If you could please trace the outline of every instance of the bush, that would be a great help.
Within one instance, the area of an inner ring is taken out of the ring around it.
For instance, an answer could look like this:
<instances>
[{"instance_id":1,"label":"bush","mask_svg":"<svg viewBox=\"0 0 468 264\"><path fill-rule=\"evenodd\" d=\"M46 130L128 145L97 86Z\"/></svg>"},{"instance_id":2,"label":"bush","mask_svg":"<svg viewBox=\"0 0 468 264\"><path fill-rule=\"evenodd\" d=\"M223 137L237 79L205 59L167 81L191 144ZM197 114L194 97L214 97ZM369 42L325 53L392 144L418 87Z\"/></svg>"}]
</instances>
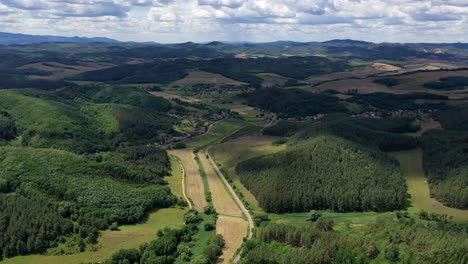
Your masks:
<instances>
[{"instance_id":1,"label":"bush","mask_svg":"<svg viewBox=\"0 0 468 264\"><path fill-rule=\"evenodd\" d=\"M210 222L206 222L204 225L205 232L206 231L211 231L215 229L215 225L214 224Z\"/></svg>"}]
</instances>

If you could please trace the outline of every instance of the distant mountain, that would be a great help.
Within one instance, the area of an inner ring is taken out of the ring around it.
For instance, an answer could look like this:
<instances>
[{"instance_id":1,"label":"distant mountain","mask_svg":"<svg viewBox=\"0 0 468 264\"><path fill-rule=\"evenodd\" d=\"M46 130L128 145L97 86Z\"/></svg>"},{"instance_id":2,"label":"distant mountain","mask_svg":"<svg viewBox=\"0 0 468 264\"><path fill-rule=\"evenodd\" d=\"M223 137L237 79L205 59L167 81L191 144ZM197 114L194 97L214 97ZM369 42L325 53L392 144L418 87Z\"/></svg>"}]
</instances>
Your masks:
<instances>
[{"instance_id":1,"label":"distant mountain","mask_svg":"<svg viewBox=\"0 0 468 264\"><path fill-rule=\"evenodd\" d=\"M85 43L95 42L108 43L120 43L120 41L108 38L98 37L93 38L81 37L76 37L78 36L72 37L55 36L41 35L33 35L10 33L0 32L0 44L6 45L17 44L28 44L48 42L62 42Z\"/></svg>"},{"instance_id":2,"label":"distant mountain","mask_svg":"<svg viewBox=\"0 0 468 264\"><path fill-rule=\"evenodd\" d=\"M332 44L337 45L335 44L344 45L367 45L374 44L371 42L361 41L349 39L335 39L333 40L326 41L321 43L324 44Z\"/></svg>"}]
</instances>

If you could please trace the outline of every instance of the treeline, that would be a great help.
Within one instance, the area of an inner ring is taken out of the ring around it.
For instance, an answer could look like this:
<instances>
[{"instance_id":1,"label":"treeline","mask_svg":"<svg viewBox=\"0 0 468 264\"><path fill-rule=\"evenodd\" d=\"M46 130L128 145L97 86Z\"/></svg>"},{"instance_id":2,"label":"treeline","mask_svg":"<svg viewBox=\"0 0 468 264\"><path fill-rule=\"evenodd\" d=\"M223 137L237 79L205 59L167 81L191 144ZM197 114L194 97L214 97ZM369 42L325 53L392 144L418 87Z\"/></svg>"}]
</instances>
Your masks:
<instances>
[{"instance_id":1,"label":"treeline","mask_svg":"<svg viewBox=\"0 0 468 264\"><path fill-rule=\"evenodd\" d=\"M320 57L288 57L286 58L268 58L248 59L220 58L209 60L202 60L198 61L182 59L170 61L159 61L151 63L132 65L124 65L97 71L87 72L70 78L76 80L128 83L157 83L166 84L177 80L187 76L189 70L200 70L219 74L240 81L249 83L253 85L260 86L263 79L255 75L256 73L263 72L275 73L292 78L303 79L312 75L346 70L350 67L343 61L332 61L326 58Z\"/></svg>"},{"instance_id":2,"label":"treeline","mask_svg":"<svg viewBox=\"0 0 468 264\"><path fill-rule=\"evenodd\" d=\"M443 128L449 130L453 130L468 131L468 105L464 105L466 106L455 107L457 108L446 110L447 111L442 111L436 114L436 118L441 124Z\"/></svg>"},{"instance_id":3,"label":"treeline","mask_svg":"<svg viewBox=\"0 0 468 264\"><path fill-rule=\"evenodd\" d=\"M142 219L149 210L168 207L176 203L177 199L172 195L167 187L156 185L135 186L127 183L126 181L151 183L155 178L149 178L141 171L152 171L143 167L129 170L126 163L120 164L118 162L92 161L81 156L63 151L39 149L5 147L0 149L0 164L3 169L0 178L0 192L7 193L14 191L19 194L28 197L48 197L56 201L65 201L69 202L64 210L68 213L64 214L77 222L93 226L100 229L105 228L115 221L120 224L135 223ZM150 159L145 160L140 161L147 166ZM125 182L119 181L125 178Z\"/></svg>"},{"instance_id":4,"label":"treeline","mask_svg":"<svg viewBox=\"0 0 468 264\"><path fill-rule=\"evenodd\" d=\"M21 145L26 146L63 149L79 153L88 153L115 149L120 146L152 143L161 141L175 133L172 126L178 121L169 117L167 113L172 107L167 100L142 92L130 87L82 87L77 89L71 88L54 92L50 92L34 90L0 90L0 112L4 113L1 118L1 130L7 140L14 139L12 132L13 122L17 132L14 137L21 136Z\"/></svg>"},{"instance_id":5,"label":"treeline","mask_svg":"<svg viewBox=\"0 0 468 264\"><path fill-rule=\"evenodd\" d=\"M423 85L426 88L440 90L461 90L465 89L466 86L468 86L468 77L460 76L450 76L448 77L440 78L439 81L433 82L428 82Z\"/></svg>"},{"instance_id":6,"label":"treeline","mask_svg":"<svg viewBox=\"0 0 468 264\"><path fill-rule=\"evenodd\" d=\"M18 133L18 129L16 126L15 122L11 119L11 115L7 112L0 112L0 139L6 140L10 140L15 138L16 137Z\"/></svg>"},{"instance_id":7,"label":"treeline","mask_svg":"<svg viewBox=\"0 0 468 264\"><path fill-rule=\"evenodd\" d=\"M202 216L196 212L192 211L188 211L184 216L185 224L183 228L179 229L173 229L167 228L157 231L157 238L151 242L140 245L139 249L122 249L112 254L110 258L102 262L105 264L120 264L124 263L135 264L152 264L156 263L161 264L183 263L200 264L213 264L217 263L219 257L222 253L222 249L225 244L223 237L213 233L205 245L197 245L203 249L202 252L196 255L194 253L194 245L201 242L195 240L197 233L202 232L198 229L202 223Z\"/></svg>"},{"instance_id":8,"label":"treeline","mask_svg":"<svg viewBox=\"0 0 468 264\"><path fill-rule=\"evenodd\" d=\"M380 93L361 94L357 94L351 98L345 100L348 102L360 104L365 109L362 111L371 111L377 109L385 110L389 111L400 110L407 110L430 109L443 109L448 107L444 104L438 103L433 103L417 104L413 101L417 99L436 100L446 100L449 98L445 96L426 93L394 94L386 93Z\"/></svg>"},{"instance_id":9,"label":"treeline","mask_svg":"<svg viewBox=\"0 0 468 264\"><path fill-rule=\"evenodd\" d=\"M430 186L431 194L435 198L448 206L464 209L468 209L468 133L465 131L454 131L434 130L425 133L421 138L422 146L424 152L423 159L423 166Z\"/></svg>"},{"instance_id":10,"label":"treeline","mask_svg":"<svg viewBox=\"0 0 468 264\"><path fill-rule=\"evenodd\" d=\"M327 94L322 94L312 93L297 89L264 88L266 89L260 89L244 95L248 99L248 104L257 107L276 113L281 117L285 118L288 117L302 117L309 116L321 113L342 112L346 112L346 108L340 103L338 98Z\"/></svg>"},{"instance_id":11,"label":"treeline","mask_svg":"<svg viewBox=\"0 0 468 264\"><path fill-rule=\"evenodd\" d=\"M292 212L301 212L312 209L329 209L342 212L353 211L388 211L406 208L408 199L407 188L397 161L380 152L372 150L340 138L331 136L318 136L310 140L289 147L284 151L269 155L258 157L239 163L236 168L236 172L239 176L241 181L255 196L262 208L269 212L279 213Z\"/></svg>"},{"instance_id":12,"label":"treeline","mask_svg":"<svg viewBox=\"0 0 468 264\"><path fill-rule=\"evenodd\" d=\"M29 88L33 88L43 90L55 90L67 86L76 86L76 84L70 82L62 81L57 81L41 79L29 79L21 75L3 74L0 69L0 89L6 89Z\"/></svg>"},{"instance_id":13,"label":"treeline","mask_svg":"<svg viewBox=\"0 0 468 264\"><path fill-rule=\"evenodd\" d=\"M468 209L468 111L468 107L463 106L445 111L438 112L435 116L445 130L435 130L426 132L421 138L422 146L424 152L423 159L423 166L430 185L431 196L437 199L448 206L464 209Z\"/></svg>"},{"instance_id":14,"label":"treeline","mask_svg":"<svg viewBox=\"0 0 468 264\"><path fill-rule=\"evenodd\" d=\"M385 86L390 87L395 86L400 84L400 79L392 78L378 78L373 80L374 83L385 85Z\"/></svg>"},{"instance_id":15,"label":"treeline","mask_svg":"<svg viewBox=\"0 0 468 264\"><path fill-rule=\"evenodd\" d=\"M267 263L272 264L286 264L293 263L300 264L357 263L361 264L374 263L465 263L468 259L466 236L468 234L466 227L447 223L416 220L408 217L395 220L391 218L378 220L370 225L358 230L354 230L352 235L345 232L333 231L333 219L320 219L314 224L304 227L283 224L271 223L257 228L253 239L244 243L242 263L255 264Z\"/></svg>"},{"instance_id":16,"label":"treeline","mask_svg":"<svg viewBox=\"0 0 468 264\"><path fill-rule=\"evenodd\" d=\"M264 130L263 133L267 135L280 136L293 136L293 141L299 142L319 135L326 134L341 137L366 146L379 149L383 151L393 151L411 149L417 147L418 142L415 138L400 134L407 132L413 132L418 130L418 126L414 126L411 119L397 118L374 119L358 118L353 118L343 115L331 115L326 117L318 122L313 123L307 122L303 123L288 121L282 121Z\"/></svg>"},{"instance_id":17,"label":"treeline","mask_svg":"<svg viewBox=\"0 0 468 264\"><path fill-rule=\"evenodd\" d=\"M8 195L0 194L0 249L3 249L0 253L0 261L3 257L10 257L18 255L26 255L36 253L42 253L52 244L65 236L77 231L77 228L71 220L65 218L59 214L56 208L44 200L35 198L27 198L17 195Z\"/></svg>"}]
</instances>

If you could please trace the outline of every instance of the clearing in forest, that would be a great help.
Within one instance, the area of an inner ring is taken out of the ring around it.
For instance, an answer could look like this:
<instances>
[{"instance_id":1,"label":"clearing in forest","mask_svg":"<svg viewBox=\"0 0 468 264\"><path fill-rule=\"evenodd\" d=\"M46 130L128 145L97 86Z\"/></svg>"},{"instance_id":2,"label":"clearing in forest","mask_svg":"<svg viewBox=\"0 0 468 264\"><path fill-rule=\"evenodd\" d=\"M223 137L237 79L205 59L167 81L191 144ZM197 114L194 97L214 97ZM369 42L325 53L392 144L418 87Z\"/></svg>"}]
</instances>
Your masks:
<instances>
[{"instance_id":1,"label":"clearing in forest","mask_svg":"<svg viewBox=\"0 0 468 264\"><path fill-rule=\"evenodd\" d=\"M194 206L198 211L202 211L207 204L205 197L203 181L200 175L199 168L198 164L196 163L194 154L192 149L181 149L177 150L171 150L167 152L178 157L182 163L185 171L185 183L187 194L193 202Z\"/></svg>"},{"instance_id":2,"label":"clearing in forest","mask_svg":"<svg viewBox=\"0 0 468 264\"><path fill-rule=\"evenodd\" d=\"M412 213L418 213L421 209L431 213L446 214L454 217L455 220L462 221L468 221L468 210L465 210L448 207L444 205L435 199L430 197L429 186L422 165L422 149L413 149L413 150L394 152L390 154L398 160L399 160L403 173L408 185L408 191L411 196L411 207L407 210Z\"/></svg>"},{"instance_id":3,"label":"clearing in forest","mask_svg":"<svg viewBox=\"0 0 468 264\"><path fill-rule=\"evenodd\" d=\"M238 86L247 84L246 83L234 80L221 75L208 72L199 71L195 71L189 73L185 78L172 82L170 86L183 86L181 87L192 86L198 84L208 84L216 86L229 85Z\"/></svg>"},{"instance_id":4,"label":"clearing in forest","mask_svg":"<svg viewBox=\"0 0 468 264\"><path fill-rule=\"evenodd\" d=\"M394 71L401 70L401 68L397 66L392 65L384 63L373 63L372 66L374 68L377 70L382 71Z\"/></svg>"},{"instance_id":5,"label":"clearing in forest","mask_svg":"<svg viewBox=\"0 0 468 264\"><path fill-rule=\"evenodd\" d=\"M201 162L204 168L205 172L208 182L210 191L212 196L213 204L218 214L235 216L242 217L242 212L228 192L228 191L218 176L210 163L206 157L204 153L200 153L199 156Z\"/></svg>"},{"instance_id":6,"label":"clearing in forest","mask_svg":"<svg viewBox=\"0 0 468 264\"><path fill-rule=\"evenodd\" d=\"M229 259L230 260L234 255L237 249L241 246L243 242L243 238L247 235L248 223L243 218L220 215L219 214L216 225L216 230L217 234L221 234L225 240L225 247L222 254L220 258L220 263L230 263Z\"/></svg>"},{"instance_id":7,"label":"clearing in forest","mask_svg":"<svg viewBox=\"0 0 468 264\"><path fill-rule=\"evenodd\" d=\"M62 79L66 77L74 75L85 72L98 70L105 69L116 65L109 63L84 63L80 65L70 65L54 62L37 62L39 63L28 64L17 68L20 69L35 69L52 73L49 75L31 75L30 77L33 79L46 79L55 80Z\"/></svg>"}]
</instances>

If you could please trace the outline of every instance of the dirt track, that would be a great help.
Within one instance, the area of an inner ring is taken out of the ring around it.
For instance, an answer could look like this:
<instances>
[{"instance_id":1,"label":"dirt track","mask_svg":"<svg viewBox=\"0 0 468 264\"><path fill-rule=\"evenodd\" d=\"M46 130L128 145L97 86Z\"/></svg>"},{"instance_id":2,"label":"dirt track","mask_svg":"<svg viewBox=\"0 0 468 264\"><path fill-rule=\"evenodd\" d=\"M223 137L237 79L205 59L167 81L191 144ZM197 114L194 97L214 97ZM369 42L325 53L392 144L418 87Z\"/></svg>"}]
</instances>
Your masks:
<instances>
[{"instance_id":1,"label":"dirt track","mask_svg":"<svg viewBox=\"0 0 468 264\"><path fill-rule=\"evenodd\" d=\"M192 149L182 149L178 150L171 150L167 152L178 157L181 161L183 165L185 172L185 180L186 192L189 197L193 202L195 208L199 211L203 211L203 209L207 204L204 193L204 187L202 179L199 172L199 168L194 156Z\"/></svg>"}]
</instances>

